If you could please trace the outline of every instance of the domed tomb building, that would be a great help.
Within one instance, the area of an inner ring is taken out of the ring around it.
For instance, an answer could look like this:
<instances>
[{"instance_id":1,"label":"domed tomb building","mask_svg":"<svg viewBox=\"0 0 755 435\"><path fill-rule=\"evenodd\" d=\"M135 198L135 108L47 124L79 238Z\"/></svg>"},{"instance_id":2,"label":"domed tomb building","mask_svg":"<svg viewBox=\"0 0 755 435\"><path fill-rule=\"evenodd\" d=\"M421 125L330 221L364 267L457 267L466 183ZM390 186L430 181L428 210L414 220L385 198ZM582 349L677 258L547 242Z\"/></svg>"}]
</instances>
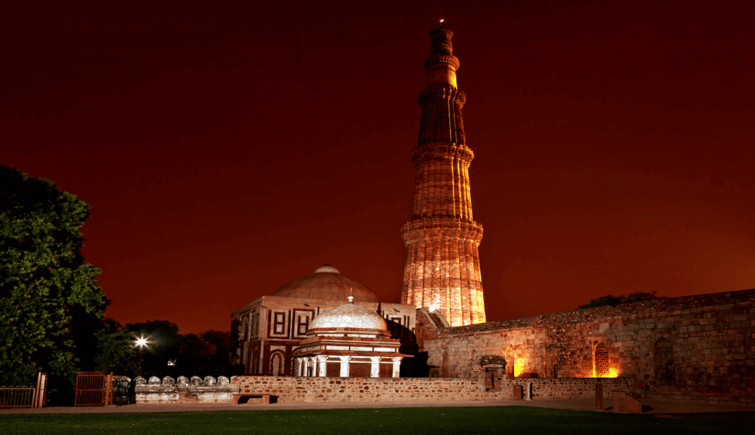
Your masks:
<instances>
[{"instance_id":1,"label":"domed tomb building","mask_svg":"<svg viewBox=\"0 0 755 435\"><path fill-rule=\"evenodd\" d=\"M402 351L406 354L413 354L415 345L414 330L416 322L416 306L393 303L380 303L375 293L359 282L342 274L335 268L327 263L309 275L293 280L281 287L269 296L263 296L232 312L232 341L235 345L234 363L243 366L244 375L294 375L294 350L301 342L309 337L310 327L316 316L331 308L342 307L351 294L354 298L353 308L373 314L375 318L384 320L385 326L381 330L384 338L397 339Z\"/></svg>"},{"instance_id":2,"label":"domed tomb building","mask_svg":"<svg viewBox=\"0 0 755 435\"><path fill-rule=\"evenodd\" d=\"M307 336L294 350L294 374L298 376L341 377L399 377L401 360L409 355L398 352L401 345L399 338L391 338L385 319L371 309L353 303L353 297L349 295L349 303L324 311L311 322Z\"/></svg>"}]
</instances>

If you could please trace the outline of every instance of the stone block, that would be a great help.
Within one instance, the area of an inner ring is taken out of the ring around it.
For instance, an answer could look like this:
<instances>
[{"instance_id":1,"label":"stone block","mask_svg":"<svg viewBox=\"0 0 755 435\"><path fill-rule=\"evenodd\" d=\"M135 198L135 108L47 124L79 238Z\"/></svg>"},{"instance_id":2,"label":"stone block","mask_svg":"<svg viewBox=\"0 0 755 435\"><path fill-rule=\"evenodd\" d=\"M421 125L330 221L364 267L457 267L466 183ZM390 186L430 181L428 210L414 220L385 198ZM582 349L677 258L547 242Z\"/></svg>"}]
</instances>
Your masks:
<instances>
[{"instance_id":1,"label":"stone block","mask_svg":"<svg viewBox=\"0 0 755 435\"><path fill-rule=\"evenodd\" d=\"M612 411L615 413L627 413L627 396L625 392L621 391L613 391L612 396Z\"/></svg>"},{"instance_id":2,"label":"stone block","mask_svg":"<svg viewBox=\"0 0 755 435\"><path fill-rule=\"evenodd\" d=\"M640 401L639 400L629 396L627 396L626 399L626 413L629 413L638 414L642 413L642 405Z\"/></svg>"}]
</instances>

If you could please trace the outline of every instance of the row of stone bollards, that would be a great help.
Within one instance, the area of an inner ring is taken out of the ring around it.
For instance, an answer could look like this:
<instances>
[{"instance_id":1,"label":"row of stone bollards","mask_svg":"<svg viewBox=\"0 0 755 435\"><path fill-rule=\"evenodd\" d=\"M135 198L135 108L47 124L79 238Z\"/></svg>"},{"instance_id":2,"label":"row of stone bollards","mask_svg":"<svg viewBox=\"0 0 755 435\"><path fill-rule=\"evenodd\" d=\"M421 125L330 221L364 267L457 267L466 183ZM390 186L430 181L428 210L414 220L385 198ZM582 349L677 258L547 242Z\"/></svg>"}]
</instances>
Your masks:
<instances>
[{"instance_id":1,"label":"row of stone bollards","mask_svg":"<svg viewBox=\"0 0 755 435\"><path fill-rule=\"evenodd\" d=\"M148 381L144 377L140 376L134 379L135 386L156 386L185 388L192 387L204 387L225 386L230 384L230 379L224 376L220 376L217 378L211 376L207 376L203 378L196 376L189 378L180 375L176 380L170 376L166 376L161 380L156 376L151 376Z\"/></svg>"}]
</instances>

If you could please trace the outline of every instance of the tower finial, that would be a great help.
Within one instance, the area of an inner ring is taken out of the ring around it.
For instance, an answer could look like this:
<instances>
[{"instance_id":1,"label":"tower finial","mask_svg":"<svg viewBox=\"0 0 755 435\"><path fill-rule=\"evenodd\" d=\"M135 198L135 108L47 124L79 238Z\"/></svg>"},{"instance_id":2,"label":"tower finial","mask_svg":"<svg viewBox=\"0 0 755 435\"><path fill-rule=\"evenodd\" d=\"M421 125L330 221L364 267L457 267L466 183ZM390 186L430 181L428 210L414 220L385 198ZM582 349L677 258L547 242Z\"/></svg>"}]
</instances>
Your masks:
<instances>
[{"instance_id":1,"label":"tower finial","mask_svg":"<svg viewBox=\"0 0 755 435\"><path fill-rule=\"evenodd\" d=\"M350 287L348 299L349 303L353 304L353 298L354 300L353 293L353 288Z\"/></svg>"},{"instance_id":2,"label":"tower finial","mask_svg":"<svg viewBox=\"0 0 755 435\"><path fill-rule=\"evenodd\" d=\"M457 88L456 72L460 64L458 58L453 55L453 49L451 41L453 34L451 30L443 26L445 20L441 19L438 27L431 28L430 32L431 40L431 54L425 61L425 67L427 71L427 85L439 84L450 85Z\"/></svg>"}]
</instances>

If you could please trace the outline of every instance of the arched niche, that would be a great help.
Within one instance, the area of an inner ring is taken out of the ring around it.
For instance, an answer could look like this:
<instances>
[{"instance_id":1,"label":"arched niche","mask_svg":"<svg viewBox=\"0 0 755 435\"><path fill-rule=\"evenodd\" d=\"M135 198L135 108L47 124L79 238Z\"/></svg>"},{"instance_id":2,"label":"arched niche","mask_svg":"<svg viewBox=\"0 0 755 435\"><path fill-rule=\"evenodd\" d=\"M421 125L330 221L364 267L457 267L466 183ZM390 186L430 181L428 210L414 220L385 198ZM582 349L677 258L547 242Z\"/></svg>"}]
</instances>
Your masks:
<instances>
[{"instance_id":1,"label":"arched niche","mask_svg":"<svg viewBox=\"0 0 755 435\"><path fill-rule=\"evenodd\" d=\"M676 382L676 379L674 367L674 356L672 343L669 339L662 337L656 341L654 348L654 367L656 384L660 386L674 386Z\"/></svg>"},{"instance_id":2,"label":"arched niche","mask_svg":"<svg viewBox=\"0 0 755 435\"><path fill-rule=\"evenodd\" d=\"M604 342L600 341L594 346L593 353L593 377L610 377L610 369L608 348Z\"/></svg>"},{"instance_id":3,"label":"arched niche","mask_svg":"<svg viewBox=\"0 0 755 435\"><path fill-rule=\"evenodd\" d=\"M544 369L545 377L550 378L557 378L559 369L559 357L560 349L557 344L552 344L545 349L544 365Z\"/></svg>"},{"instance_id":4,"label":"arched niche","mask_svg":"<svg viewBox=\"0 0 755 435\"><path fill-rule=\"evenodd\" d=\"M268 373L273 376L278 376L283 375L285 371L284 366L285 358L283 352L276 350L271 353L270 358L270 364Z\"/></svg>"}]
</instances>

